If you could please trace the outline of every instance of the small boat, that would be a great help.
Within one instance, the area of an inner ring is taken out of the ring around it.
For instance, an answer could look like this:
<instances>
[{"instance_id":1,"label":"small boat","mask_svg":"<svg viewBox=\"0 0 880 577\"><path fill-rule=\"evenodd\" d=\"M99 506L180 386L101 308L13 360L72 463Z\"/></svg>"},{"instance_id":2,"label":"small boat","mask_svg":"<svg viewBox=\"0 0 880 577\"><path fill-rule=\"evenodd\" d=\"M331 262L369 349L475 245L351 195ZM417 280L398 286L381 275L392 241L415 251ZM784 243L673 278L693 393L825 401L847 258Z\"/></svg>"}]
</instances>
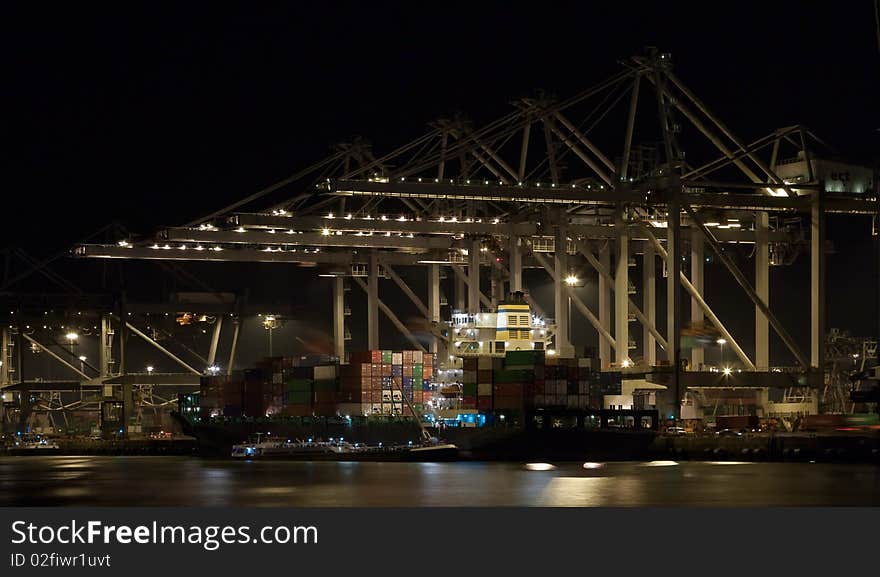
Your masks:
<instances>
[{"instance_id":1,"label":"small boat","mask_svg":"<svg viewBox=\"0 0 880 577\"><path fill-rule=\"evenodd\" d=\"M284 440L274 439L269 435L259 433L254 435L245 443L232 446L231 457L239 459L280 459L330 461L441 461L457 460L458 450L455 445L435 443L396 445L368 445L347 442L343 439L332 439L328 441L302 440Z\"/></svg>"},{"instance_id":2,"label":"small boat","mask_svg":"<svg viewBox=\"0 0 880 577\"><path fill-rule=\"evenodd\" d=\"M26 433L21 435L17 435L9 446L6 447L6 453L13 455L45 455L58 453L60 449L59 445L54 441L39 434L30 433Z\"/></svg>"}]
</instances>

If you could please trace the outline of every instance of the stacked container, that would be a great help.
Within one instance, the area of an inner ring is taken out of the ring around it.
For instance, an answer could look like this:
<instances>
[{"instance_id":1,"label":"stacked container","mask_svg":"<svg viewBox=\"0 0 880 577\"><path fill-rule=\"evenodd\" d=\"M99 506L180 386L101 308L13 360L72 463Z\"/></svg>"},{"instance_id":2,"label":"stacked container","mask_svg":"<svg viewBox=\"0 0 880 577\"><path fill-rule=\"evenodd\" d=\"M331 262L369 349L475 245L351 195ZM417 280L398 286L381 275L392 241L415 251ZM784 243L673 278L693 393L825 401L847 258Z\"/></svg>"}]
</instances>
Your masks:
<instances>
[{"instance_id":1,"label":"stacked container","mask_svg":"<svg viewBox=\"0 0 880 577\"><path fill-rule=\"evenodd\" d=\"M462 396L461 409L472 410L478 408L478 394L479 362L477 357L463 357L462 382Z\"/></svg>"},{"instance_id":2,"label":"stacked container","mask_svg":"<svg viewBox=\"0 0 880 577\"><path fill-rule=\"evenodd\" d=\"M412 350L397 351L383 350L362 351L350 354L350 364L341 368L345 390L353 389L354 379L359 378L361 383L361 404L360 411L355 411L353 404L350 411L368 415L413 415L408 403L413 405L417 411L422 411L426 395L424 391L429 390L434 372L435 355ZM354 395L349 395L350 402L356 402ZM369 389L365 388L369 374Z\"/></svg>"},{"instance_id":3,"label":"stacked container","mask_svg":"<svg viewBox=\"0 0 880 577\"><path fill-rule=\"evenodd\" d=\"M312 367L291 367L283 371L283 401L282 416L307 416L313 414L313 381L314 371Z\"/></svg>"}]
</instances>

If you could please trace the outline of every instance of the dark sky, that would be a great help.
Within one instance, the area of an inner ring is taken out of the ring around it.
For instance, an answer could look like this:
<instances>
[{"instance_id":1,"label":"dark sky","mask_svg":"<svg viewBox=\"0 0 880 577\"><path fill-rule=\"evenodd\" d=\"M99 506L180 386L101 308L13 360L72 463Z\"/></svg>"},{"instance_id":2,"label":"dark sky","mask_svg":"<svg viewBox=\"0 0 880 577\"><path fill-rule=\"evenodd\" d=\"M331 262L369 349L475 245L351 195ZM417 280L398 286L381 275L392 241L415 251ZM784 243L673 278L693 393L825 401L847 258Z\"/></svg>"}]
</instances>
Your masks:
<instances>
[{"instance_id":1,"label":"dark sky","mask_svg":"<svg viewBox=\"0 0 880 577\"><path fill-rule=\"evenodd\" d=\"M653 45L674 55L677 73L747 141L784 125L805 123L846 154L875 163L880 149L880 67L872 1L848 2L557 2L535 3L492 2L394 3L390 2L128 3L105 4L26 2L4 4L0 18L1 101L2 105L4 226L0 227L0 246L16 244L39 254L58 250L114 219L139 232L184 222L251 193L326 155L332 143L357 135L367 136L379 153L424 133L428 121L452 111L464 111L479 124L509 112L508 101L542 87L564 98L616 72L618 61ZM857 226L832 226L831 240L858 247L858 263L841 268L840 257L829 266L847 276L873 270L858 294L871 314L843 315L841 322L870 318L858 330L875 330L877 292L868 223L862 219Z\"/></svg>"}]
</instances>

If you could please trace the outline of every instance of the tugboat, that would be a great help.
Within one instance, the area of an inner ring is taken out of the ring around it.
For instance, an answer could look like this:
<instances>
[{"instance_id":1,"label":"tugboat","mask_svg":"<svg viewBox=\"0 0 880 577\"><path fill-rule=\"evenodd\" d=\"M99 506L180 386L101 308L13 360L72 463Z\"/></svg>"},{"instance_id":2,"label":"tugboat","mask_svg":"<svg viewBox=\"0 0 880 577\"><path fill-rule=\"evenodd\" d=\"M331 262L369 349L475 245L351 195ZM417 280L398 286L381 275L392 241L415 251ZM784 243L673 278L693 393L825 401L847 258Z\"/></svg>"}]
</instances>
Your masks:
<instances>
[{"instance_id":1,"label":"tugboat","mask_svg":"<svg viewBox=\"0 0 880 577\"><path fill-rule=\"evenodd\" d=\"M320 461L418 461L431 462L457 460L458 450L455 445L426 442L422 445L366 445L347 442L340 438L327 441L304 440L276 440L262 433L256 433L245 443L233 446L231 457L239 459L282 459Z\"/></svg>"},{"instance_id":2,"label":"tugboat","mask_svg":"<svg viewBox=\"0 0 880 577\"><path fill-rule=\"evenodd\" d=\"M56 442L39 434L30 433L26 433L21 435L16 436L12 444L6 448L7 454L14 455L42 455L55 454L60 452L60 447Z\"/></svg>"}]
</instances>

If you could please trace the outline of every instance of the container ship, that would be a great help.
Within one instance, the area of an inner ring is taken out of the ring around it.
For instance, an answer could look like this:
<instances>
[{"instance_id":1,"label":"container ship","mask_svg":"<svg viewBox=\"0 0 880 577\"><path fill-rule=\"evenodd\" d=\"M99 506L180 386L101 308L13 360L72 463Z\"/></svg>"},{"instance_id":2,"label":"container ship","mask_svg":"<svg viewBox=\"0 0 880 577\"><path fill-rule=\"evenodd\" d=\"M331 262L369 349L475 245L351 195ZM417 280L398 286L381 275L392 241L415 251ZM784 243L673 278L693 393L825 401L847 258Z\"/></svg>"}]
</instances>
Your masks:
<instances>
[{"instance_id":1,"label":"container ship","mask_svg":"<svg viewBox=\"0 0 880 577\"><path fill-rule=\"evenodd\" d=\"M230 448L256 432L292 439L344 439L368 445L399 445L424 441L423 427L435 438L457 446L464 459L630 459L644 456L657 434L659 417L648 396L636 394L638 408L615 407L613 401L626 391L621 372L599 370L595 358L560 358L550 346L553 328L531 313L529 305L515 296L492 312L475 314L454 313L450 323L448 355L415 350L373 350L350 353L347 364L330 355L267 358L252 368L226 376L203 376L199 395L180 395L178 414L187 432L198 438L205 454L229 455Z\"/></svg>"}]
</instances>

